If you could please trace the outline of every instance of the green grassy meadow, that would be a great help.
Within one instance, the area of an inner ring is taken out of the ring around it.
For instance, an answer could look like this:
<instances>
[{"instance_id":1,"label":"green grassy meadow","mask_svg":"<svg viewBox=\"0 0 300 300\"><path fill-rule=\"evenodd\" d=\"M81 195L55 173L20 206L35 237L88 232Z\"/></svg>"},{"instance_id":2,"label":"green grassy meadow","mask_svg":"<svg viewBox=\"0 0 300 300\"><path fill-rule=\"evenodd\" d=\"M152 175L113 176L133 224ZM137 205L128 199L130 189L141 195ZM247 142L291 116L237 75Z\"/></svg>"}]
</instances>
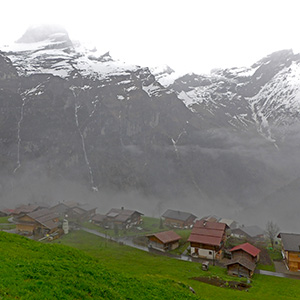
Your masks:
<instances>
[{"instance_id":1,"label":"green grassy meadow","mask_svg":"<svg viewBox=\"0 0 300 300\"><path fill-rule=\"evenodd\" d=\"M101 261L97 258L85 252L69 247L57 244L49 244L41 243L16 235L0 232L0 299L73 299L177 299L199 299L189 291L188 286L181 282L170 279L163 276L146 275L138 276L133 273L108 267L110 264L104 263L105 259ZM66 237L71 238L79 238L84 241L96 242L81 233L74 233Z\"/></svg>"},{"instance_id":2,"label":"green grassy meadow","mask_svg":"<svg viewBox=\"0 0 300 300\"><path fill-rule=\"evenodd\" d=\"M0 299L208 299L286 299L299 299L300 291L300 281L292 279L280 278L255 274L251 283L252 287L247 291L241 291L218 287L196 281L190 278L202 276L217 277L227 280L246 280L228 276L224 268L210 266L209 271L202 271L200 263L187 262L168 257L145 252L112 242L83 231L74 231L53 242L37 242L17 235L0 232ZM188 288L193 288L197 293L193 294Z\"/></svg>"},{"instance_id":3,"label":"green grassy meadow","mask_svg":"<svg viewBox=\"0 0 300 300\"><path fill-rule=\"evenodd\" d=\"M159 279L167 279L176 282L180 282L187 286L191 286L196 292L197 299L283 299L299 299L300 291L300 280L275 277L255 274L251 283L252 287L247 292L218 287L192 280L191 277L206 276L217 276L225 280L240 280L237 278L228 276L224 268L210 266L209 271L202 271L199 263L182 261L167 257L148 253L112 242L103 239L81 231L77 231L63 237L59 242L81 250L93 257L97 258L99 262L109 269L118 272L123 272L139 278L146 276Z\"/></svg>"}]
</instances>

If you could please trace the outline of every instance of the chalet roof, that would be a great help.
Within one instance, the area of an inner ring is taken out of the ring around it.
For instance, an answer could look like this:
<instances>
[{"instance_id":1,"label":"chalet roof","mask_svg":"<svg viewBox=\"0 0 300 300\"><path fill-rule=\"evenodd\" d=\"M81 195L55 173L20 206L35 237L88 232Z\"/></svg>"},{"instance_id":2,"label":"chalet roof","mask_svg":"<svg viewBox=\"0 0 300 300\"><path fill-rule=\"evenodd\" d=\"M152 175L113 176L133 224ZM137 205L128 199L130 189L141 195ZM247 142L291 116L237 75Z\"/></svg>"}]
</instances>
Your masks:
<instances>
[{"instance_id":1,"label":"chalet roof","mask_svg":"<svg viewBox=\"0 0 300 300\"><path fill-rule=\"evenodd\" d=\"M80 207L74 207L69 210L72 211L79 215L82 215L86 213L87 211L83 209Z\"/></svg>"},{"instance_id":2,"label":"chalet roof","mask_svg":"<svg viewBox=\"0 0 300 300\"><path fill-rule=\"evenodd\" d=\"M210 216L206 216L202 218L201 217L201 221L217 222L221 219L221 218L215 215L208 215Z\"/></svg>"},{"instance_id":3,"label":"chalet roof","mask_svg":"<svg viewBox=\"0 0 300 300\"><path fill-rule=\"evenodd\" d=\"M29 204L27 205L23 205L19 206L14 210L14 214L29 213L39 209L41 207L38 205L33 204Z\"/></svg>"},{"instance_id":4,"label":"chalet roof","mask_svg":"<svg viewBox=\"0 0 300 300\"><path fill-rule=\"evenodd\" d=\"M79 206L80 208L86 210L84 211L89 211L94 210L97 208L95 206L87 203L88 204L83 204Z\"/></svg>"},{"instance_id":5,"label":"chalet roof","mask_svg":"<svg viewBox=\"0 0 300 300\"><path fill-rule=\"evenodd\" d=\"M188 242L193 242L203 244L211 245L215 246L219 246L221 244L222 238L218 237L208 236L204 235L200 235L191 233L190 238L189 236Z\"/></svg>"},{"instance_id":6,"label":"chalet roof","mask_svg":"<svg viewBox=\"0 0 300 300\"><path fill-rule=\"evenodd\" d=\"M251 237L255 237L258 236L263 235L265 234L264 230L259 227L260 226L254 225L252 226L248 226L237 228L240 230L247 234L247 235ZM234 231L235 230L231 231L234 232Z\"/></svg>"},{"instance_id":7,"label":"chalet roof","mask_svg":"<svg viewBox=\"0 0 300 300\"><path fill-rule=\"evenodd\" d=\"M92 221L101 222L103 222L105 220L106 216L106 215L99 214L95 214L92 218Z\"/></svg>"},{"instance_id":8,"label":"chalet roof","mask_svg":"<svg viewBox=\"0 0 300 300\"><path fill-rule=\"evenodd\" d=\"M71 201L66 201L68 202L63 202L63 204L64 204L70 208L79 207L82 205L83 204L81 204L77 202Z\"/></svg>"},{"instance_id":9,"label":"chalet roof","mask_svg":"<svg viewBox=\"0 0 300 300\"><path fill-rule=\"evenodd\" d=\"M7 215L9 215L13 213L15 211L13 209L3 208L3 206L0 210L0 212L5 213Z\"/></svg>"},{"instance_id":10,"label":"chalet roof","mask_svg":"<svg viewBox=\"0 0 300 300\"><path fill-rule=\"evenodd\" d=\"M198 243L211 245L215 246L219 246L221 244L223 236L225 233L226 228L228 228L228 227L225 223L221 223L211 222L203 220L199 220L201 221L196 221L196 222L193 228L190 236L188 240L189 242L193 242Z\"/></svg>"},{"instance_id":11,"label":"chalet roof","mask_svg":"<svg viewBox=\"0 0 300 300\"><path fill-rule=\"evenodd\" d=\"M229 219L227 219L223 218L219 220L220 223L224 223L228 225L229 227L233 224L237 222L236 221Z\"/></svg>"},{"instance_id":12,"label":"chalet roof","mask_svg":"<svg viewBox=\"0 0 300 300\"><path fill-rule=\"evenodd\" d=\"M220 223L212 221L213 222L202 220L198 220L200 221L196 221L195 225L194 223L194 228L204 228L214 230L221 230L223 231L228 228L228 225L224 223Z\"/></svg>"},{"instance_id":13,"label":"chalet roof","mask_svg":"<svg viewBox=\"0 0 300 300\"><path fill-rule=\"evenodd\" d=\"M171 230L171 231L160 232L158 233L146 235L149 237L153 236L160 240L162 243L167 244L165 243L175 242L181 239L181 235L180 237L178 234Z\"/></svg>"},{"instance_id":14,"label":"chalet roof","mask_svg":"<svg viewBox=\"0 0 300 300\"><path fill-rule=\"evenodd\" d=\"M54 213L48 209L42 209L31 213L29 213L26 215L33 219L37 222L50 229L56 228L58 224L55 222L53 220L58 217L58 214Z\"/></svg>"},{"instance_id":15,"label":"chalet roof","mask_svg":"<svg viewBox=\"0 0 300 300\"><path fill-rule=\"evenodd\" d=\"M191 216L194 219L198 218L194 215L190 213L186 212L179 211L173 210L168 209L162 216L162 217L167 218L183 221L187 221Z\"/></svg>"},{"instance_id":16,"label":"chalet roof","mask_svg":"<svg viewBox=\"0 0 300 300\"><path fill-rule=\"evenodd\" d=\"M238 250L242 250L248 253L254 257L256 257L261 251L261 250L252 245L248 243L246 243L236 246L229 250L231 252L237 251Z\"/></svg>"},{"instance_id":17,"label":"chalet roof","mask_svg":"<svg viewBox=\"0 0 300 300\"><path fill-rule=\"evenodd\" d=\"M248 269L249 270L254 271L256 267L256 264L251 261L250 260L243 257L238 257L238 258L231 260L227 263L225 264L226 266L235 264L239 264Z\"/></svg>"},{"instance_id":18,"label":"chalet roof","mask_svg":"<svg viewBox=\"0 0 300 300\"><path fill-rule=\"evenodd\" d=\"M51 207L50 208L51 211L54 212L61 214L65 214L69 209L69 208L66 204L62 203L59 203Z\"/></svg>"},{"instance_id":19,"label":"chalet roof","mask_svg":"<svg viewBox=\"0 0 300 300\"><path fill-rule=\"evenodd\" d=\"M124 222L128 220L132 215L136 213L140 215L144 215L143 214L137 211L124 209L123 208L119 209L113 208L106 214L106 217L112 218L115 221Z\"/></svg>"},{"instance_id":20,"label":"chalet roof","mask_svg":"<svg viewBox=\"0 0 300 300\"><path fill-rule=\"evenodd\" d=\"M290 233L281 233L277 236L282 239L282 243L284 250L289 251L296 252L300 252L300 234Z\"/></svg>"}]
</instances>

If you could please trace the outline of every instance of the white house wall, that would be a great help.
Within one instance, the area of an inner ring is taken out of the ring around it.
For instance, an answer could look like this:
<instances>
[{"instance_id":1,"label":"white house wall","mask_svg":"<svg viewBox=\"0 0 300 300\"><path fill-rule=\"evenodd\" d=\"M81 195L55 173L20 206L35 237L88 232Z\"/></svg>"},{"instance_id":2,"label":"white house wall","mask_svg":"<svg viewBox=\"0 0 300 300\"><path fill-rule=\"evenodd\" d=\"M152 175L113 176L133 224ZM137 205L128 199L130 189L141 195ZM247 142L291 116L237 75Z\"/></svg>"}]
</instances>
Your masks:
<instances>
[{"instance_id":1,"label":"white house wall","mask_svg":"<svg viewBox=\"0 0 300 300\"><path fill-rule=\"evenodd\" d=\"M198 249L198 256L204 258L210 259L214 259L216 256L216 252L212 250L204 249L199 248L191 247L191 254L193 255L197 255L196 253L196 249Z\"/></svg>"}]
</instances>

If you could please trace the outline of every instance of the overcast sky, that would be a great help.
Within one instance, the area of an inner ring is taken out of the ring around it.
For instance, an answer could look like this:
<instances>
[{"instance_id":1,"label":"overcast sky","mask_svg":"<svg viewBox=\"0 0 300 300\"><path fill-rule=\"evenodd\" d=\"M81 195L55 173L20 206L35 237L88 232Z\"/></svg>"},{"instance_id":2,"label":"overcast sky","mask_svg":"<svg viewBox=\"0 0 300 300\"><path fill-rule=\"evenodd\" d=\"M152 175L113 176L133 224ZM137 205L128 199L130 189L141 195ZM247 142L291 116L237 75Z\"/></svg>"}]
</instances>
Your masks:
<instances>
[{"instance_id":1,"label":"overcast sky","mask_svg":"<svg viewBox=\"0 0 300 300\"><path fill-rule=\"evenodd\" d=\"M201 73L208 73L212 68L221 67L248 66L268 54L283 49L293 49L295 53L300 52L299 24L300 6L300 0L269 1L269 0L155 0L148 1L138 0L87 0L83 1L55 0L48 1L34 0L14 0L1 3L0 34L0 44L8 43L17 39L24 33L28 26L43 23L53 23L63 25L68 31L71 38L95 45L104 52L110 50L113 58L145 66L167 64L180 73L192 72Z\"/></svg>"}]
</instances>

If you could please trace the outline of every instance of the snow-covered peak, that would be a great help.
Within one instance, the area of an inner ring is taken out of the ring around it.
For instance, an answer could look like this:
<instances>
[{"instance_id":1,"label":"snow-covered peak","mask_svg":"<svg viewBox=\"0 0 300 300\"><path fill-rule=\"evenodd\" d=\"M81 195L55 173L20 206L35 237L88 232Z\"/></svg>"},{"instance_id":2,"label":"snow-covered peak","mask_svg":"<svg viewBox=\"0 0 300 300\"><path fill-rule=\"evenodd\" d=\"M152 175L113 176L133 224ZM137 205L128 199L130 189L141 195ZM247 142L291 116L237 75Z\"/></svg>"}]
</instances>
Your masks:
<instances>
[{"instance_id":1,"label":"snow-covered peak","mask_svg":"<svg viewBox=\"0 0 300 300\"><path fill-rule=\"evenodd\" d=\"M11 60L13 64L17 69L19 74L26 75L45 73L66 78L75 70L83 76L90 76L102 78L112 75L125 74L138 68L137 66L128 64L112 59L108 51L103 54L94 47L87 48L77 42L72 43L66 31L60 27L44 26L30 27L26 32L17 42L7 46L7 45L0 48Z\"/></svg>"},{"instance_id":2,"label":"snow-covered peak","mask_svg":"<svg viewBox=\"0 0 300 300\"><path fill-rule=\"evenodd\" d=\"M175 80L181 76L182 75L176 72L170 67L167 65L161 65L159 66L158 66L150 68L151 73L153 74L158 82L165 87L167 87L172 84L173 84Z\"/></svg>"},{"instance_id":3,"label":"snow-covered peak","mask_svg":"<svg viewBox=\"0 0 300 300\"><path fill-rule=\"evenodd\" d=\"M33 26L29 27L22 37L16 42L19 43L32 43L41 42L43 41L50 40L54 42L57 42L57 44L63 44L71 46L72 44L69 37L67 32L66 29L58 25L36 25L38 26Z\"/></svg>"}]
</instances>

